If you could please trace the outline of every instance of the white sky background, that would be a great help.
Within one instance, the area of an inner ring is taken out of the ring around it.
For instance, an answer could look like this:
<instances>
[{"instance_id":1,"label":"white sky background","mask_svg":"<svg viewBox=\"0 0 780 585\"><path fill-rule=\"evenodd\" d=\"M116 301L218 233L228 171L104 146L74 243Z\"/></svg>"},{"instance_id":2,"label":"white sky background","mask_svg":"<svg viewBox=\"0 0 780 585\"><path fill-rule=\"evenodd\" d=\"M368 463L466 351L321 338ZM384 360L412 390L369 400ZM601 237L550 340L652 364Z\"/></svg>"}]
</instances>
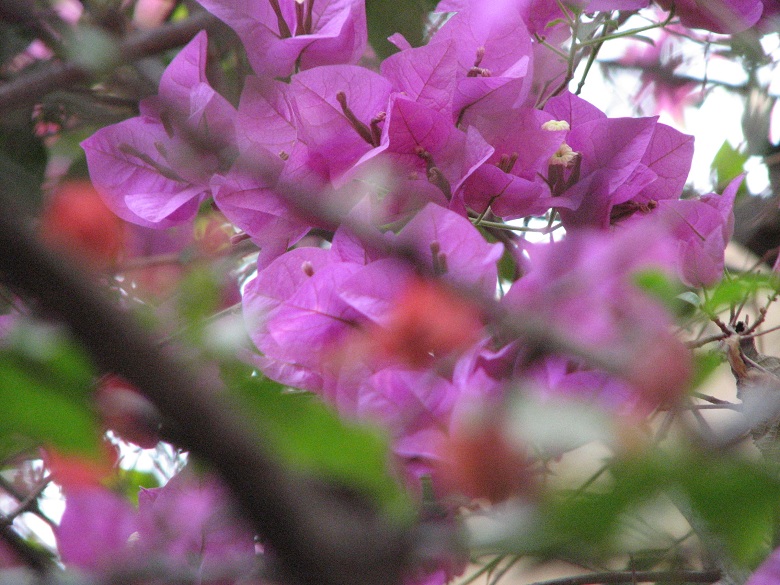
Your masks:
<instances>
[{"instance_id":1,"label":"white sky background","mask_svg":"<svg viewBox=\"0 0 780 585\"><path fill-rule=\"evenodd\" d=\"M711 192L710 168L713 159L725 140L729 140L732 146L738 149L744 140L741 124L741 119L744 109L744 97L722 88L716 88L708 94L700 107L687 107L684 116L684 125L680 125L666 112L660 112L660 121L695 137L695 147L692 168L688 180L699 193ZM640 89L639 70L612 70L611 81L605 80L600 67L596 62L589 73L581 96L613 117L645 115L656 115L651 96L638 105L635 98ZM738 63L711 54L706 67L706 76L711 80L740 84L746 81L747 75ZM692 77L703 78L705 74L705 60L702 45L687 41L683 50L687 58L679 71ZM760 159L753 156L746 165L748 190L754 194L759 194L769 187L766 168ZM629 46L647 46L636 40L618 39L604 43L599 55L599 61L615 61L622 57ZM765 67L758 73L761 83L770 83L769 94L780 95L780 69ZM775 33L761 39L765 50L776 62L780 61L780 37ZM780 141L780 105L776 105L773 112L773 126L771 134L773 143ZM636 17L625 24L624 28L646 25L647 20ZM574 91L582 75L584 62L578 70L570 87ZM656 30L642 34L652 37Z\"/></svg>"}]
</instances>

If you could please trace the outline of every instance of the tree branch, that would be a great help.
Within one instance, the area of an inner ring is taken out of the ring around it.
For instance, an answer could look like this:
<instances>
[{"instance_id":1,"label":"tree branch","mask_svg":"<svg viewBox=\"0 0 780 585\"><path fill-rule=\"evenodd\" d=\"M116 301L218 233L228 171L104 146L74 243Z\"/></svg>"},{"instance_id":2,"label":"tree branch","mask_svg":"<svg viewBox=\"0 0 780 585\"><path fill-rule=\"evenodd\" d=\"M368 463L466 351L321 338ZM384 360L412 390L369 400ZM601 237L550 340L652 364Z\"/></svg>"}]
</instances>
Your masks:
<instances>
[{"instance_id":1,"label":"tree branch","mask_svg":"<svg viewBox=\"0 0 780 585\"><path fill-rule=\"evenodd\" d=\"M722 577L719 570L705 570L701 571L685 570L672 570L670 571L621 571L597 573L550 580L535 583L531 585L594 585L608 583L612 584L623 583L658 582L689 583L714 583Z\"/></svg>"},{"instance_id":2,"label":"tree branch","mask_svg":"<svg viewBox=\"0 0 780 585\"><path fill-rule=\"evenodd\" d=\"M12 80L0 86L0 114L37 101L52 91L61 90L73 85L86 82L91 79L91 73L82 67L72 62L51 61L21 74ZM119 64L128 63L184 45L203 29L208 29L219 24L218 20L208 12L202 11L182 21L164 25L154 29L136 34L121 42L119 48Z\"/></svg>"},{"instance_id":3,"label":"tree branch","mask_svg":"<svg viewBox=\"0 0 780 585\"><path fill-rule=\"evenodd\" d=\"M408 532L385 523L376 513L367 511L365 506L339 499L322 484L292 475L271 457L245 417L229 401L212 376L200 374L181 358L162 348L134 320L111 304L76 266L41 246L10 194L0 192L0 279L45 315L63 320L101 368L126 378L154 402L163 415L178 423L182 446L209 462L225 481L279 564L283 578L301 585L389 585L400 582L412 540Z\"/></svg>"}]
</instances>

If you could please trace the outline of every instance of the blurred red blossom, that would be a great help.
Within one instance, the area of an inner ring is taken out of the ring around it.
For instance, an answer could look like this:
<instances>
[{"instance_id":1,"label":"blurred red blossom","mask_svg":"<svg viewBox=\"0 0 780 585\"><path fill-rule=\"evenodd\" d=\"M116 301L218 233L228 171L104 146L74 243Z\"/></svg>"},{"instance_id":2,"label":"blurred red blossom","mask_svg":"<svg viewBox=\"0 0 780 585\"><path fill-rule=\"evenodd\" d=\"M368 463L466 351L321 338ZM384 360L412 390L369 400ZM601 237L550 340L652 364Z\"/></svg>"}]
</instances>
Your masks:
<instances>
[{"instance_id":1,"label":"blurred red blossom","mask_svg":"<svg viewBox=\"0 0 780 585\"><path fill-rule=\"evenodd\" d=\"M443 284L423 279L412 279L394 302L386 326L375 328L372 338L384 355L393 356L414 367L429 365L432 357L442 357L467 348L474 344L479 338L483 327L478 308L458 294L450 290Z\"/></svg>"},{"instance_id":2,"label":"blurred red blossom","mask_svg":"<svg viewBox=\"0 0 780 585\"><path fill-rule=\"evenodd\" d=\"M160 422L160 414L150 401L143 396L130 383L115 375L108 375L101 380L96 391L95 399L98 412L105 427L115 432L120 438L138 445L143 448L148 449L155 447L160 439L158 433Z\"/></svg>"},{"instance_id":3,"label":"blurred red blossom","mask_svg":"<svg viewBox=\"0 0 780 585\"><path fill-rule=\"evenodd\" d=\"M536 474L532 466L532 459L526 451L511 441L504 433L501 426L484 420L479 426L471 426L453 432L446 440L442 448L442 458L438 465L441 478L447 488L472 498L483 498L493 503L498 503L513 497L531 497L536 489Z\"/></svg>"},{"instance_id":4,"label":"blurred red blossom","mask_svg":"<svg viewBox=\"0 0 780 585\"><path fill-rule=\"evenodd\" d=\"M55 191L46 204L41 217L40 233L46 242L87 263L91 267L98 270L104 270L114 265L123 247L125 236L125 224L106 205L88 180L65 180Z\"/></svg>"}]
</instances>

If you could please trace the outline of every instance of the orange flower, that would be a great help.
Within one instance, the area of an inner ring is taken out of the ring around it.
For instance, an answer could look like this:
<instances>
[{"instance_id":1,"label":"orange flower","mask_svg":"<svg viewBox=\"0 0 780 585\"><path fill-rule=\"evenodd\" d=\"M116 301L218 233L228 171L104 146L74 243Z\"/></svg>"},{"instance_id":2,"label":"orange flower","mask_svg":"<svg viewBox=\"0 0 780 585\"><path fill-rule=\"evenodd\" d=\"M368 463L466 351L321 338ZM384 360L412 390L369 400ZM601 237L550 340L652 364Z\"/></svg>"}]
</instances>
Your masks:
<instances>
[{"instance_id":1,"label":"orange flower","mask_svg":"<svg viewBox=\"0 0 780 585\"><path fill-rule=\"evenodd\" d=\"M478 340L483 327L477 307L442 284L431 280L415 279L402 292L392 308L387 327L377 330L373 337L383 354L395 357L414 367L427 366L433 358L440 358L464 349Z\"/></svg>"}]
</instances>

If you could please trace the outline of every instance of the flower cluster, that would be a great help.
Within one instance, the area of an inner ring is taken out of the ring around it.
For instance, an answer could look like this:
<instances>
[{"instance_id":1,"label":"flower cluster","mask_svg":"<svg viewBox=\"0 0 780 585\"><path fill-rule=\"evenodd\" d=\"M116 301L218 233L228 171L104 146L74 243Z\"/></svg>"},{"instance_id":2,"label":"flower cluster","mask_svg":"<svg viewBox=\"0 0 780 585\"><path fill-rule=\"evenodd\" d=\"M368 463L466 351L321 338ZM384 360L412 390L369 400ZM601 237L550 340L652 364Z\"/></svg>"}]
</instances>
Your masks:
<instances>
[{"instance_id":1,"label":"flower cluster","mask_svg":"<svg viewBox=\"0 0 780 585\"><path fill-rule=\"evenodd\" d=\"M637 273L660 272L691 287L712 285L722 277L724 248L731 234L737 179L721 194L681 200L693 153L693 138L659 122L657 118L612 118L564 88L567 64L549 44L568 40L567 17L584 12L646 8L650 0L511 1L443 0L437 10L452 13L423 46L413 47L399 34L390 38L399 49L376 70L357 64L366 51L366 14L362 0L201 0L203 5L238 32L256 75L247 78L236 108L212 88L206 76L207 37L201 32L172 61L161 80L158 95L142 101L139 116L100 130L83 143L92 179L107 205L123 219L146 227L165 228L190 223L208 201L260 248L256 274L242 288L246 325L258 351L253 362L267 376L286 385L316 393L345 416L375 421L390 431L395 452L413 487L421 475L435 475L452 452L450 436L467 427L474 413L498 406L510 390L526 383L556 393L594 399L609 408L642 412L678 398L692 374L689 353L669 331L673 318L665 306L635 286ZM763 10L760 0L677 1L673 4L683 25L731 33L757 23ZM556 235L531 241L521 235L528 229ZM78 559L78 551L63 551L63 560ZM500 261L512 267L499 273Z\"/></svg>"},{"instance_id":2,"label":"flower cluster","mask_svg":"<svg viewBox=\"0 0 780 585\"><path fill-rule=\"evenodd\" d=\"M399 49L376 71L356 64L366 49L365 12L360 0L240 3L206 0L202 4L235 29L245 44L256 75L247 79L237 109L217 93L206 79L207 34L201 33L175 57L161 80L159 94L142 102L140 116L101 130L83 143L93 181L109 206L124 220L161 229L191 221L207 198L260 248L257 274L245 287L243 298L247 327L260 353L256 364L268 377L321 395L343 414L382 421L395 437L395 451L410 465L429 473L437 457L434 436L446 434L461 412L523 377L532 343L518 330L497 325L476 299L493 299L499 285L508 289L500 308L514 319L526 320L564 342L549 360L568 362L567 376L610 376L625 390L608 394L616 407L671 400L683 389L690 367L679 343L666 331L672 319L663 307L633 286L632 273L660 269L692 286L711 285L721 277L736 182L723 194L680 200L693 155L693 139L651 118L612 118L568 91L550 92L566 64L548 58L537 31L559 27L560 3L478 2L441 2L438 10L455 12L421 47L412 47L398 34L391 39ZM724 13L747 26L757 21L761 2L725 2L701 8L676 3L682 20L718 31L713 19ZM532 244L499 222L540 216L559 217L565 239ZM649 3L597 1L576 10L636 10ZM499 282L497 265L503 254L515 261L515 281ZM664 377L651 364L634 365L636 353L668 362ZM295 247L313 227L330 234L324 243L310 239ZM582 358L598 347L597 371ZM416 259L411 265L398 250L405 250ZM486 232L501 243L487 243Z\"/></svg>"},{"instance_id":3,"label":"flower cluster","mask_svg":"<svg viewBox=\"0 0 780 585\"><path fill-rule=\"evenodd\" d=\"M66 509L56 533L60 556L67 565L111 578L114 571L150 570L155 578L213 583L231 583L241 576L246 579L255 569L255 547L253 535L228 505L223 487L214 478L198 478L186 471L175 476L163 488L141 489L137 509L121 496L101 487L79 486L68 491Z\"/></svg>"}]
</instances>

